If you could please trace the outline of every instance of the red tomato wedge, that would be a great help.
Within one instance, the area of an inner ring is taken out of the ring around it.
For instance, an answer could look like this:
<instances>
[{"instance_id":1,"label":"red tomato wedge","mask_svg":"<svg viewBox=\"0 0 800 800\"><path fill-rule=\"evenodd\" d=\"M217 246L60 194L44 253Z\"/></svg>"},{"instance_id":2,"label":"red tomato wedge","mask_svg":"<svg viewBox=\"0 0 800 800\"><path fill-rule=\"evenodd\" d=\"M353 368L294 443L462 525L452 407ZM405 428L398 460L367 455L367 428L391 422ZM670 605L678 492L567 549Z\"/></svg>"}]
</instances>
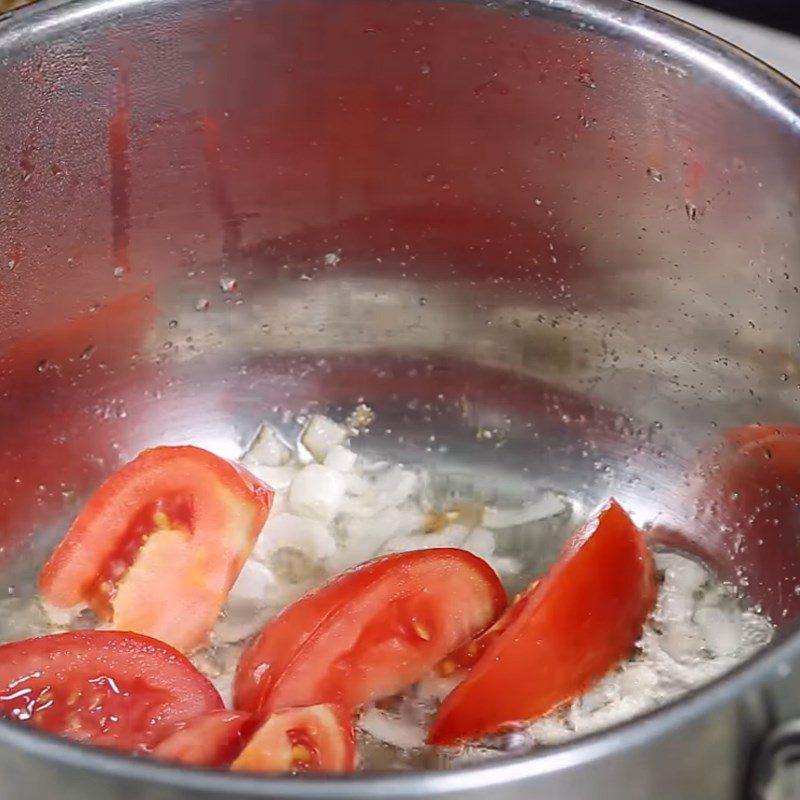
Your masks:
<instances>
[{"instance_id":1,"label":"red tomato wedge","mask_svg":"<svg viewBox=\"0 0 800 800\"><path fill-rule=\"evenodd\" d=\"M525 602L539 583L537 579L522 593L517 595L512 603L492 626L475 638L460 647L451 653L436 665L436 670L441 676L448 677L456 672L469 669L479 660L483 653L509 626L524 608Z\"/></svg>"},{"instance_id":2,"label":"red tomato wedge","mask_svg":"<svg viewBox=\"0 0 800 800\"><path fill-rule=\"evenodd\" d=\"M164 726L224 707L215 687L181 654L164 643L136 634L112 631L84 631L50 635L0 646L0 715L86 743L130 751L147 748L163 731Z\"/></svg>"},{"instance_id":3,"label":"red tomato wedge","mask_svg":"<svg viewBox=\"0 0 800 800\"><path fill-rule=\"evenodd\" d=\"M129 630L155 637L186 652L204 643L267 517L273 496L272 490L241 467L196 447L160 447L145 451L109 478L93 495L43 569L39 581L44 600L59 608L88 603L102 620L110 620L115 629Z\"/></svg>"},{"instance_id":4,"label":"red tomato wedge","mask_svg":"<svg viewBox=\"0 0 800 800\"><path fill-rule=\"evenodd\" d=\"M355 735L350 714L342 707L332 704L319 704L302 708L292 708L278 711L269 716L253 736L230 768L235 771L284 772L348 772L355 768Z\"/></svg>"},{"instance_id":5,"label":"red tomato wedge","mask_svg":"<svg viewBox=\"0 0 800 800\"><path fill-rule=\"evenodd\" d=\"M640 532L620 506L613 499L569 539L558 560L545 577L512 608L513 619L495 641L490 644L466 679L445 699L429 733L430 744L448 744L496 732L509 722L540 717L580 694L630 653L656 600L657 587L652 559Z\"/></svg>"},{"instance_id":6,"label":"red tomato wedge","mask_svg":"<svg viewBox=\"0 0 800 800\"><path fill-rule=\"evenodd\" d=\"M266 627L241 658L234 686L235 706L264 716L276 709L332 702L353 709L373 698L391 695L420 679L447 654L491 625L506 606L505 592L495 572L483 561L465 550L436 548L382 557L343 574L288 608Z\"/></svg>"},{"instance_id":7,"label":"red tomato wedge","mask_svg":"<svg viewBox=\"0 0 800 800\"><path fill-rule=\"evenodd\" d=\"M242 750L250 734L256 725L256 720L249 714L241 712L225 710L218 710L180 722L173 726L167 736L159 741L150 754L157 758L193 766L222 767L230 765Z\"/></svg>"}]
</instances>

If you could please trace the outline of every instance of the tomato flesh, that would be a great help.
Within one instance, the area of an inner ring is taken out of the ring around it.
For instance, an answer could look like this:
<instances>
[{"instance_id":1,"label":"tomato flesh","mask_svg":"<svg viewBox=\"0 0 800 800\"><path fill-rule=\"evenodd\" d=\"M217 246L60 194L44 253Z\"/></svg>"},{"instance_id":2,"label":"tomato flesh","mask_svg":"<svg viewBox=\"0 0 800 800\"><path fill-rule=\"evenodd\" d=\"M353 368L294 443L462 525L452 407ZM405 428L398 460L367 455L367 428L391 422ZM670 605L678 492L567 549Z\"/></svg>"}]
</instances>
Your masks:
<instances>
[{"instance_id":1,"label":"tomato flesh","mask_svg":"<svg viewBox=\"0 0 800 800\"><path fill-rule=\"evenodd\" d=\"M109 478L91 498L41 572L40 587L45 601L62 608L87 603L102 620L111 621L113 628L148 634L187 652L204 643L271 509L272 490L241 467L196 447L161 447L146 451Z\"/></svg>"},{"instance_id":2,"label":"tomato flesh","mask_svg":"<svg viewBox=\"0 0 800 800\"><path fill-rule=\"evenodd\" d=\"M491 627L478 636L455 650L436 665L436 670L442 677L448 677L457 672L469 669L476 664L487 648L503 633L522 611L527 600L540 581L536 580L522 593L516 596L513 602Z\"/></svg>"},{"instance_id":3,"label":"tomato flesh","mask_svg":"<svg viewBox=\"0 0 800 800\"><path fill-rule=\"evenodd\" d=\"M230 765L243 749L245 743L257 723L250 713L222 710L189 719L172 726L170 733L153 748L152 755L157 758L187 765L213 767L222 767Z\"/></svg>"},{"instance_id":4,"label":"tomato flesh","mask_svg":"<svg viewBox=\"0 0 800 800\"><path fill-rule=\"evenodd\" d=\"M113 600L116 587L136 559L136 555L148 537L161 526L186 532L190 531L193 517L191 496L179 495L160 499L141 507L128 525L124 535L118 542L115 550L109 556L106 563L102 566L95 585L88 595L89 603L101 619L111 619L114 613Z\"/></svg>"},{"instance_id":5,"label":"tomato flesh","mask_svg":"<svg viewBox=\"0 0 800 800\"><path fill-rule=\"evenodd\" d=\"M267 697L277 679L310 636L330 613L340 607L347 595L346 588L339 588L353 580L351 571L335 578L316 590L304 596L283 610L277 617L264 627L256 639L241 656L234 681L234 706L238 708L255 711L259 708L262 698Z\"/></svg>"},{"instance_id":6,"label":"tomato flesh","mask_svg":"<svg viewBox=\"0 0 800 800\"><path fill-rule=\"evenodd\" d=\"M265 720L233 763L231 769L237 771L285 772L351 772L355 766L355 735L350 714L343 707L333 704L318 704L310 707L285 709L274 713Z\"/></svg>"},{"instance_id":7,"label":"tomato flesh","mask_svg":"<svg viewBox=\"0 0 800 800\"><path fill-rule=\"evenodd\" d=\"M490 626L506 606L505 593L496 574L484 561L465 551L449 548L434 549L396 554L375 560L342 575L294 604L270 623L242 656L234 685L235 706L263 716L277 709L333 702L352 709L374 698L391 695L422 678L447 654Z\"/></svg>"},{"instance_id":8,"label":"tomato flesh","mask_svg":"<svg viewBox=\"0 0 800 800\"><path fill-rule=\"evenodd\" d=\"M488 647L464 681L445 699L429 733L430 744L449 744L497 732L508 723L540 717L577 696L629 655L656 600L657 589L652 559L640 532L619 505L612 499L568 541L556 563L532 592L528 592L512 610L512 621Z\"/></svg>"},{"instance_id":9,"label":"tomato flesh","mask_svg":"<svg viewBox=\"0 0 800 800\"><path fill-rule=\"evenodd\" d=\"M179 652L156 640L135 634L111 631L85 631L57 634L0 646L0 715L83 742L129 751L145 748L158 737L163 726L223 707L222 700L213 685Z\"/></svg>"}]
</instances>

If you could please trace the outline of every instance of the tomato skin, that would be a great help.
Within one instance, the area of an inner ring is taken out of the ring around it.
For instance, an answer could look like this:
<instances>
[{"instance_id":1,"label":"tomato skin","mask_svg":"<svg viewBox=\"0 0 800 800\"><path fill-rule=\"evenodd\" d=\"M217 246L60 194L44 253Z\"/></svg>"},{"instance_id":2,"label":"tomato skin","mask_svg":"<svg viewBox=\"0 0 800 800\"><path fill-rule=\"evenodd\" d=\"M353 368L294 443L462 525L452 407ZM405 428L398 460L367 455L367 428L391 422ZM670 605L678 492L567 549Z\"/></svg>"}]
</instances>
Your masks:
<instances>
[{"instance_id":1,"label":"tomato skin","mask_svg":"<svg viewBox=\"0 0 800 800\"><path fill-rule=\"evenodd\" d=\"M437 672L443 677L448 677L456 672L469 669L477 663L484 652L510 625L523 610L530 596L538 585L540 580L534 580L525 591L515 597L513 602L490 628L454 651L436 665Z\"/></svg>"},{"instance_id":2,"label":"tomato skin","mask_svg":"<svg viewBox=\"0 0 800 800\"><path fill-rule=\"evenodd\" d=\"M355 571L351 570L340 575L290 605L264 627L252 644L245 650L239 661L233 687L235 708L255 711L260 707L262 697L266 697L288 664L327 616L340 607L344 599L347 585L356 579L349 577Z\"/></svg>"},{"instance_id":3,"label":"tomato skin","mask_svg":"<svg viewBox=\"0 0 800 800\"><path fill-rule=\"evenodd\" d=\"M162 642L138 634L113 631L79 631L34 638L0 646L0 715L13 718L47 731L88 743L129 751L144 750L162 734L164 727L195 716L223 708L222 700L213 685L180 653Z\"/></svg>"},{"instance_id":4,"label":"tomato skin","mask_svg":"<svg viewBox=\"0 0 800 800\"><path fill-rule=\"evenodd\" d=\"M180 722L170 728L168 734L152 749L151 754L155 758L191 766L222 767L230 765L239 754L256 725L256 719L249 714L225 709L215 711Z\"/></svg>"},{"instance_id":5,"label":"tomato skin","mask_svg":"<svg viewBox=\"0 0 800 800\"><path fill-rule=\"evenodd\" d=\"M505 593L497 575L484 561L466 551L450 548L435 548L427 550L394 554L367 563L341 575L301 599L268 624L241 658L234 686L235 706L262 715L281 708L335 702L352 709L375 697L390 695L422 678L442 657L490 626L506 607Z\"/></svg>"},{"instance_id":6,"label":"tomato skin","mask_svg":"<svg viewBox=\"0 0 800 800\"><path fill-rule=\"evenodd\" d=\"M507 628L490 644L466 679L444 700L427 739L431 744L449 744L495 732L508 723L540 717L580 694L630 653L656 600L657 589L653 561L640 532L619 505L612 499L566 543L558 560L533 591L526 594L512 610L513 618Z\"/></svg>"},{"instance_id":7,"label":"tomato skin","mask_svg":"<svg viewBox=\"0 0 800 800\"><path fill-rule=\"evenodd\" d=\"M273 491L241 467L195 447L160 447L146 451L112 475L92 496L40 573L40 589L45 600L55 606L70 607L84 603L90 605L102 620L110 620L115 629L134 631L155 637L187 652L204 643L269 513Z\"/></svg>"},{"instance_id":8,"label":"tomato skin","mask_svg":"<svg viewBox=\"0 0 800 800\"><path fill-rule=\"evenodd\" d=\"M264 721L231 766L233 771L284 772L350 772L356 767L355 733L350 713L342 707L334 704L318 704L310 707L283 709L272 714Z\"/></svg>"}]
</instances>

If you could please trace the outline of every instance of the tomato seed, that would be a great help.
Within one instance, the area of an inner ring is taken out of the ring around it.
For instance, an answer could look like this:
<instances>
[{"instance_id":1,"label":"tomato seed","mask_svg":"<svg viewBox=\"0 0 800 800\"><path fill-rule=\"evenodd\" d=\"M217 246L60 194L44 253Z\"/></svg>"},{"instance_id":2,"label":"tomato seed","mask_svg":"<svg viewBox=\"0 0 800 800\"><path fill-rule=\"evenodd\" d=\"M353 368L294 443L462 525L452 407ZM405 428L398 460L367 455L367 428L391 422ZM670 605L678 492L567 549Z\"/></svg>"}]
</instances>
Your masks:
<instances>
[{"instance_id":1,"label":"tomato seed","mask_svg":"<svg viewBox=\"0 0 800 800\"><path fill-rule=\"evenodd\" d=\"M416 634L423 640L428 641L432 638L429 630L416 620L412 620L412 627Z\"/></svg>"},{"instance_id":2,"label":"tomato seed","mask_svg":"<svg viewBox=\"0 0 800 800\"><path fill-rule=\"evenodd\" d=\"M313 754L309 748L303 745L292 745L291 753L292 765L295 767L301 767L310 765L313 759Z\"/></svg>"}]
</instances>

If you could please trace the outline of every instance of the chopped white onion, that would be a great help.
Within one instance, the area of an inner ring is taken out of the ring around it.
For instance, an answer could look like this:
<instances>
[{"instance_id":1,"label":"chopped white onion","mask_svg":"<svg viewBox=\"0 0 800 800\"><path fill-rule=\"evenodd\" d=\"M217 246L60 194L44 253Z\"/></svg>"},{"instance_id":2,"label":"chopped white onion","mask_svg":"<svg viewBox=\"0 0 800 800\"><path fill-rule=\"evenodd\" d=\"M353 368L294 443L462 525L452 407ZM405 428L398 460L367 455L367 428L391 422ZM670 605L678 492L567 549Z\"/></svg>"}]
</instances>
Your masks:
<instances>
[{"instance_id":1,"label":"chopped white onion","mask_svg":"<svg viewBox=\"0 0 800 800\"><path fill-rule=\"evenodd\" d=\"M408 506L382 510L373 517L351 516L342 515L338 520L338 532L340 540L338 549L331 561L331 568L336 571L347 569L371 559L380 553L387 542L396 541L421 529L424 522L424 516L418 509Z\"/></svg>"},{"instance_id":2,"label":"chopped white onion","mask_svg":"<svg viewBox=\"0 0 800 800\"><path fill-rule=\"evenodd\" d=\"M701 588L709 577L707 570L698 562L688 557L669 552L658 552L655 557L657 567L664 571L665 582L684 594L691 594Z\"/></svg>"},{"instance_id":3,"label":"chopped white onion","mask_svg":"<svg viewBox=\"0 0 800 800\"><path fill-rule=\"evenodd\" d=\"M364 712L358 721L358 727L365 731L374 738L398 748L409 749L420 747L425 744L425 731L423 727L413 722L405 720L400 717L372 706Z\"/></svg>"},{"instance_id":4,"label":"chopped white onion","mask_svg":"<svg viewBox=\"0 0 800 800\"><path fill-rule=\"evenodd\" d=\"M40 604L42 610L52 625L61 628L67 628L73 626L78 618L87 608L87 604L80 604L67 608L56 607L42 600Z\"/></svg>"},{"instance_id":5,"label":"chopped white onion","mask_svg":"<svg viewBox=\"0 0 800 800\"><path fill-rule=\"evenodd\" d=\"M408 536L398 536L388 540L382 549L384 553L402 552L443 547L454 547L463 548L470 533L469 529L464 526L456 524L452 524L436 532L416 534Z\"/></svg>"},{"instance_id":6,"label":"chopped white onion","mask_svg":"<svg viewBox=\"0 0 800 800\"><path fill-rule=\"evenodd\" d=\"M275 490L272 498L272 502L270 508L270 515L272 516L289 511L289 489L287 487L280 490Z\"/></svg>"},{"instance_id":7,"label":"chopped white onion","mask_svg":"<svg viewBox=\"0 0 800 800\"><path fill-rule=\"evenodd\" d=\"M11 596L0 600L0 619L2 623L0 630L0 643L53 633L53 628L66 628L73 624L82 609L78 608L77 613L72 613L72 609L57 609L36 598Z\"/></svg>"},{"instance_id":8,"label":"chopped white onion","mask_svg":"<svg viewBox=\"0 0 800 800\"><path fill-rule=\"evenodd\" d=\"M345 480L346 494L350 497L357 497L365 493L369 487L369 483L359 471L352 471L350 472L344 472L343 476Z\"/></svg>"},{"instance_id":9,"label":"chopped white onion","mask_svg":"<svg viewBox=\"0 0 800 800\"><path fill-rule=\"evenodd\" d=\"M692 594L685 591L682 587L676 586L665 580L661 587L660 602L655 614L656 620L675 623L688 622L691 618L695 608L695 603Z\"/></svg>"},{"instance_id":10,"label":"chopped white onion","mask_svg":"<svg viewBox=\"0 0 800 800\"><path fill-rule=\"evenodd\" d=\"M339 521L339 529L347 541L367 539L373 542L375 553L379 550L383 543L401 537L406 537L421 531L425 520L425 515L417 509L409 506L402 506L398 508L389 508L380 510L373 516L356 516L342 515Z\"/></svg>"},{"instance_id":11,"label":"chopped white onion","mask_svg":"<svg viewBox=\"0 0 800 800\"><path fill-rule=\"evenodd\" d=\"M348 483L348 494L343 509L345 513L354 516L372 517L384 509L395 508L406 502L419 487L419 477L415 472L398 467L391 468L358 483Z\"/></svg>"},{"instance_id":12,"label":"chopped white onion","mask_svg":"<svg viewBox=\"0 0 800 800\"><path fill-rule=\"evenodd\" d=\"M517 576L522 572L523 566L521 560L511 557L506 557L493 555L485 559L496 572L500 575Z\"/></svg>"},{"instance_id":13,"label":"chopped white onion","mask_svg":"<svg viewBox=\"0 0 800 800\"><path fill-rule=\"evenodd\" d=\"M343 427L329 418L322 415L313 415L304 429L300 440L303 445L317 462L322 463L332 448L345 442L348 436L347 430Z\"/></svg>"},{"instance_id":14,"label":"chopped white onion","mask_svg":"<svg viewBox=\"0 0 800 800\"><path fill-rule=\"evenodd\" d=\"M436 704L444 700L463 679L466 675L463 673L456 673L450 676L445 677L440 675L436 672L431 672L416 685L416 697L421 703L429 705L432 703Z\"/></svg>"},{"instance_id":15,"label":"chopped white onion","mask_svg":"<svg viewBox=\"0 0 800 800\"><path fill-rule=\"evenodd\" d=\"M215 686L224 703L227 708L233 708L233 684L235 673L232 669L231 671L224 672L215 678L211 679L211 683Z\"/></svg>"},{"instance_id":16,"label":"chopped white onion","mask_svg":"<svg viewBox=\"0 0 800 800\"><path fill-rule=\"evenodd\" d=\"M228 596L228 604L243 603L263 604L271 592L275 591L276 581L271 570L262 563L254 559L248 559L244 565Z\"/></svg>"},{"instance_id":17,"label":"chopped white onion","mask_svg":"<svg viewBox=\"0 0 800 800\"><path fill-rule=\"evenodd\" d=\"M655 616L658 620L678 623L690 620L696 607L695 594L708 578L707 572L701 565L689 558L672 553L659 553L656 557L656 565L664 571L664 580L660 590L659 603Z\"/></svg>"},{"instance_id":18,"label":"chopped white onion","mask_svg":"<svg viewBox=\"0 0 800 800\"><path fill-rule=\"evenodd\" d=\"M243 459L246 464L258 464L270 467L282 466L292 459L292 451L279 437L275 430L266 424L262 424L256 434L253 441Z\"/></svg>"},{"instance_id":19,"label":"chopped white onion","mask_svg":"<svg viewBox=\"0 0 800 800\"><path fill-rule=\"evenodd\" d=\"M634 694L651 695L658 685L658 674L652 666L639 663L632 663L625 666L619 676L619 685L623 694Z\"/></svg>"},{"instance_id":20,"label":"chopped white onion","mask_svg":"<svg viewBox=\"0 0 800 800\"><path fill-rule=\"evenodd\" d=\"M245 604L229 604L225 611L221 614L212 631L212 638L215 645L237 643L257 633L274 613L274 608L259 605L243 603Z\"/></svg>"},{"instance_id":21,"label":"chopped white onion","mask_svg":"<svg viewBox=\"0 0 800 800\"><path fill-rule=\"evenodd\" d=\"M337 444L330 448L324 460L324 466L343 473L349 473L354 469L357 459L356 453L343 445Z\"/></svg>"},{"instance_id":22,"label":"chopped white onion","mask_svg":"<svg viewBox=\"0 0 800 800\"><path fill-rule=\"evenodd\" d=\"M289 487L299 472L299 467L292 463L279 466L267 466L259 464L248 465L248 469L257 477L266 483L273 489L277 491Z\"/></svg>"},{"instance_id":23,"label":"chopped white onion","mask_svg":"<svg viewBox=\"0 0 800 800\"><path fill-rule=\"evenodd\" d=\"M752 610L748 610L742 616L743 627L742 644L742 651L741 655L748 655L767 645L774 635L774 628L768 619L760 614Z\"/></svg>"},{"instance_id":24,"label":"chopped white onion","mask_svg":"<svg viewBox=\"0 0 800 800\"><path fill-rule=\"evenodd\" d=\"M659 640L660 647L676 662L690 662L697 659L704 644L702 636L696 627L686 622L670 623L663 626Z\"/></svg>"},{"instance_id":25,"label":"chopped white onion","mask_svg":"<svg viewBox=\"0 0 800 800\"><path fill-rule=\"evenodd\" d=\"M336 550L336 542L327 526L319 520L288 513L281 513L270 517L262 530L254 550L255 557L266 561L279 550L286 548L298 550L312 560L319 560L330 558Z\"/></svg>"},{"instance_id":26,"label":"chopped white onion","mask_svg":"<svg viewBox=\"0 0 800 800\"><path fill-rule=\"evenodd\" d=\"M501 529L530 523L556 516L568 509L567 500L557 493L548 491L542 493L537 500L525 503L520 506L511 508L500 508L489 506L485 507L483 523L486 528L493 529Z\"/></svg>"},{"instance_id":27,"label":"chopped white onion","mask_svg":"<svg viewBox=\"0 0 800 800\"><path fill-rule=\"evenodd\" d=\"M571 726L565 725L563 718L558 716L549 716L533 723L528 730L528 734L533 744L546 745L554 745L566 741L574 735L571 730Z\"/></svg>"},{"instance_id":28,"label":"chopped white onion","mask_svg":"<svg viewBox=\"0 0 800 800\"><path fill-rule=\"evenodd\" d=\"M495 536L489 529L479 527L473 529L464 542L463 547L479 557L484 559L488 559L494 554L495 548Z\"/></svg>"},{"instance_id":29,"label":"chopped white onion","mask_svg":"<svg viewBox=\"0 0 800 800\"><path fill-rule=\"evenodd\" d=\"M345 480L339 472L319 464L310 464L302 469L291 484L289 495L289 506L295 514L317 518L327 522L333 519L339 510L345 495Z\"/></svg>"},{"instance_id":30,"label":"chopped white onion","mask_svg":"<svg viewBox=\"0 0 800 800\"><path fill-rule=\"evenodd\" d=\"M368 538L357 539L339 546L334 554L329 561L329 565L332 572L337 573L350 569L374 558L379 553L374 541Z\"/></svg>"},{"instance_id":31,"label":"chopped white onion","mask_svg":"<svg viewBox=\"0 0 800 800\"><path fill-rule=\"evenodd\" d=\"M606 677L587 690L582 696L577 699L570 710L574 725L581 716L590 715L620 699L620 690L616 675L606 676Z\"/></svg>"},{"instance_id":32,"label":"chopped white onion","mask_svg":"<svg viewBox=\"0 0 800 800\"><path fill-rule=\"evenodd\" d=\"M740 613L733 609L726 610L718 606L703 606L695 612L694 619L703 635L707 646L712 653L719 656L732 656L742 645L742 621Z\"/></svg>"},{"instance_id":33,"label":"chopped white onion","mask_svg":"<svg viewBox=\"0 0 800 800\"><path fill-rule=\"evenodd\" d=\"M555 528L552 518L566 525L575 510L561 494L546 490L523 504L496 507L467 502L441 514L430 514L437 491L427 500L431 477L426 472L357 455L347 446L348 428L317 414L306 424L297 449L292 453L273 430L263 425L244 459L250 470L276 490L270 515L232 590L212 636L215 646L239 643L259 630L268 619L330 575L369 560L378 554L447 546L470 550L516 584L529 577L530 567L519 560L515 548L538 532L533 524L543 520L542 532L549 537ZM449 759L474 761L496 755L499 749L518 752L598 730L652 708L713 677L772 638L772 626L754 611L745 611L729 590L720 586L700 563L673 553L659 553L655 559L664 576L653 621L646 624L633 656L570 704L528 726L522 724L487 745L462 747ZM444 679L433 671L413 687L391 700L391 711L371 706L364 711L357 725L371 737L404 750L422 747L431 715L464 675L463 671ZM204 669L229 704L235 665L241 647L211 647L216 663ZM67 626L82 609L49 609L50 619ZM509 529L530 525L523 534Z\"/></svg>"}]
</instances>

